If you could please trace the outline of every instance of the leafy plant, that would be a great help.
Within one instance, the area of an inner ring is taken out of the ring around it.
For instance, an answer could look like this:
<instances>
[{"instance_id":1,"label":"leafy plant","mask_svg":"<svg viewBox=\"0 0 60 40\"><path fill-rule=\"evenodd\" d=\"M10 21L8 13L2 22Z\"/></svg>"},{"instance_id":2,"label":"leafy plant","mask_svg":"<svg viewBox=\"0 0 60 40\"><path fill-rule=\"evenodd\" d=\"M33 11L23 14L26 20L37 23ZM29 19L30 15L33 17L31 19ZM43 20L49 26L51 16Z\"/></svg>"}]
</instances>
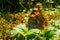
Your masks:
<instances>
[{"instance_id":1,"label":"leafy plant","mask_svg":"<svg viewBox=\"0 0 60 40\"><path fill-rule=\"evenodd\" d=\"M21 24L17 25L17 26L12 29L14 30L11 30L11 37L14 37L15 35L16 40L24 40L22 39L27 40L54 40L54 36L57 34L55 34L57 30L55 29L51 30L49 29L45 30L35 29L30 29L30 30L24 25L26 24Z\"/></svg>"}]
</instances>

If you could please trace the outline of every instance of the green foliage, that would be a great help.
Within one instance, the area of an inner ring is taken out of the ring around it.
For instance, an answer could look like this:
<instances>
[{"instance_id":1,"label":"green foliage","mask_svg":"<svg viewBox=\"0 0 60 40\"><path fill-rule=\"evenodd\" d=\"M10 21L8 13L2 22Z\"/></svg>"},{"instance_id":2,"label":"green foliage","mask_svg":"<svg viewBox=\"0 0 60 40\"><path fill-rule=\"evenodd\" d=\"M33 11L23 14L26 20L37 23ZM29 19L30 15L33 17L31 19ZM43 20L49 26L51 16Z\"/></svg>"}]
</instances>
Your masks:
<instances>
[{"instance_id":1,"label":"green foliage","mask_svg":"<svg viewBox=\"0 0 60 40\"><path fill-rule=\"evenodd\" d=\"M24 25L26 24L19 24L21 25L17 25L17 26L12 29L14 30L11 30L11 37L12 37L16 36L16 40L24 40L22 39L27 40L38 40L36 39L41 40L54 40L55 38L55 34L57 36L55 33L57 32L57 28L56 30L55 28L51 30L51 29L44 30L36 29L32 29L28 30L28 28ZM53 27L52 26L52 28L53 28ZM59 36L59 35L58 34L58 36Z\"/></svg>"},{"instance_id":2,"label":"green foliage","mask_svg":"<svg viewBox=\"0 0 60 40\"><path fill-rule=\"evenodd\" d=\"M59 3L60 3L60 1L59 0L0 0L0 12L6 12L7 13L7 12L22 12L23 10L29 11L31 9L34 7L35 3L40 2L43 4L43 6L45 9L46 7L48 8L50 8L53 6L55 7L55 5L60 5ZM47 7L47 4L48 4L49 7ZM46 4L46 3L48 3ZM53 5L51 6L51 5ZM52 3L51 2L52 2Z\"/></svg>"},{"instance_id":3,"label":"green foliage","mask_svg":"<svg viewBox=\"0 0 60 40\"><path fill-rule=\"evenodd\" d=\"M28 32L28 28L25 27L25 24L21 24L19 25L18 25L14 28L13 29L11 32L12 35L10 36L13 36L19 33L24 36L26 35L24 34Z\"/></svg>"},{"instance_id":4,"label":"green foliage","mask_svg":"<svg viewBox=\"0 0 60 40\"><path fill-rule=\"evenodd\" d=\"M60 29L60 20L53 20L49 21L50 25L56 28Z\"/></svg>"}]
</instances>

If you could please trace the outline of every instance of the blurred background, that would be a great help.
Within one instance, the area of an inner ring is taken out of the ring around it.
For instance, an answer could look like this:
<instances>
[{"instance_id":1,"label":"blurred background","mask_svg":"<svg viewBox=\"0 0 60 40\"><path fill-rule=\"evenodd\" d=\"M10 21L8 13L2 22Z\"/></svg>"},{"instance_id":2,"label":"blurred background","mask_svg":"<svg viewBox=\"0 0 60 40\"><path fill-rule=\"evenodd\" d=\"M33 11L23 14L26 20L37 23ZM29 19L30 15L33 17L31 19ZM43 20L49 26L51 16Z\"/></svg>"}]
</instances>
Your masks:
<instances>
[{"instance_id":1,"label":"blurred background","mask_svg":"<svg viewBox=\"0 0 60 40\"><path fill-rule=\"evenodd\" d=\"M28 40L31 39L31 40L37 40L38 39L38 40L60 40L60 34L57 34L57 33L60 33L60 0L0 0L0 40ZM43 31L40 31L40 30L31 30L33 33L30 33L30 31L28 31L28 29L24 26L28 22L29 17L32 11L33 11L33 9L36 3L38 3L39 2L42 3L44 9L43 9L44 14L46 14L48 16L49 27L48 30L43 30ZM36 31L40 31L40 32L37 33L37 34L35 34L36 33ZM21 23L25 23L23 25L20 25ZM59 31L55 32L55 29ZM57 34L57 35L53 34L54 32ZM25 30L25 31L21 31L22 29ZM54 39L53 39L53 36L52 35L54 35ZM18 29L19 27L21 27L20 29ZM17 28L17 25L19 25ZM39 34L41 32L41 35ZM11 35L14 35L11 37ZM40 36L37 36L37 35L40 35ZM52 31L51 29L53 29ZM30 38L32 36L32 38ZM55 39L56 37L57 39ZM24 28L25 27L25 29ZM53 28L53 27L55 27ZM56 28L54 29L54 28ZM43 34L43 33L45 33ZM44 35L42 36L42 35ZM59 35L57 36L57 35ZM16 27L16 28L15 27ZM21 30L20 30L21 29ZM26 30L27 30L27 31ZM12 32L11 32L12 31ZM25 32L26 31L26 32ZM35 31L35 32L34 32ZM30 33L30 34L29 33ZM19 35L18 34L19 34ZM20 34L21 34L21 35ZM20 36L19 36L20 35ZM33 36L32 35L33 35ZM47 35L47 36L46 36ZM18 36L18 37L17 36ZM36 36L36 37L35 36ZM48 37L49 36L49 37Z\"/></svg>"}]
</instances>

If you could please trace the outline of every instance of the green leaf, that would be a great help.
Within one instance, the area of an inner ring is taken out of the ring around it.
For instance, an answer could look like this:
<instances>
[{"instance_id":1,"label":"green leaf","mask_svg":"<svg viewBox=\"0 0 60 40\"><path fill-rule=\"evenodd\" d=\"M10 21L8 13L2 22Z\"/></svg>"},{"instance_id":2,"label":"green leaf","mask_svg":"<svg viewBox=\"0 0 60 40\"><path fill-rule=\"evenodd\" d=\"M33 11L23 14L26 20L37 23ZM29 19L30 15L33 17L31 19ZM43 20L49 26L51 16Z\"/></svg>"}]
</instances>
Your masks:
<instances>
[{"instance_id":1,"label":"green leaf","mask_svg":"<svg viewBox=\"0 0 60 40\"><path fill-rule=\"evenodd\" d=\"M21 24L17 25L17 26L12 29L14 30L11 30L11 36L14 36L19 33L23 35L24 37L25 35L25 33L28 32L28 28L24 25L26 24Z\"/></svg>"}]
</instances>

